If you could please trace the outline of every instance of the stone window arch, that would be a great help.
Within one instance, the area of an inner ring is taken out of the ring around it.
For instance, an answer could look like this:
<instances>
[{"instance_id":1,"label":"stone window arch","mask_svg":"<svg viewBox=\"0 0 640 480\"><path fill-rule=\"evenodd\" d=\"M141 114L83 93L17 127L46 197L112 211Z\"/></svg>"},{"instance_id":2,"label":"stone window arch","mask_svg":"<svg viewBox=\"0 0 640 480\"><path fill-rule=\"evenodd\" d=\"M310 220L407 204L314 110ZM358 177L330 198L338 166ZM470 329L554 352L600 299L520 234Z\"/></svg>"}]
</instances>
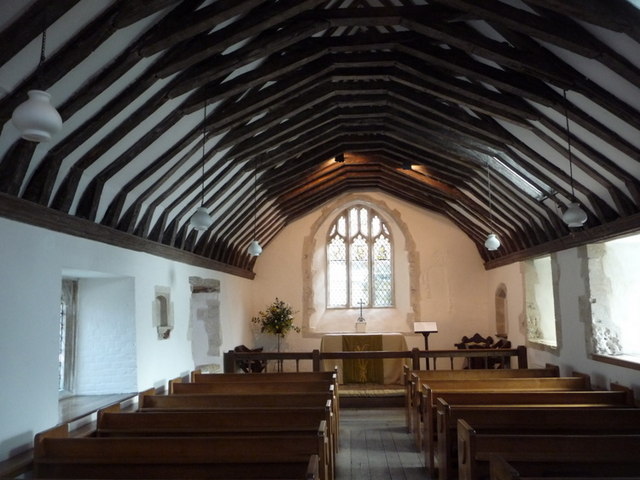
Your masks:
<instances>
[{"instance_id":1,"label":"stone window arch","mask_svg":"<svg viewBox=\"0 0 640 480\"><path fill-rule=\"evenodd\" d=\"M420 265L414 241L407 225L403 220L399 211L391 208L378 196L351 193L343 195L325 206L316 220L309 229L309 234L305 237L303 249L303 275L302 332L305 337L319 337L326 333L355 331L355 323L359 316L359 308L327 308L326 296L327 242L331 225L341 213L355 206L363 206L378 213L385 222L393 241L392 260L394 279L393 298L394 302L392 306L383 308L363 308L362 314L366 322L368 331L413 333L413 323L420 320Z\"/></svg>"}]
</instances>

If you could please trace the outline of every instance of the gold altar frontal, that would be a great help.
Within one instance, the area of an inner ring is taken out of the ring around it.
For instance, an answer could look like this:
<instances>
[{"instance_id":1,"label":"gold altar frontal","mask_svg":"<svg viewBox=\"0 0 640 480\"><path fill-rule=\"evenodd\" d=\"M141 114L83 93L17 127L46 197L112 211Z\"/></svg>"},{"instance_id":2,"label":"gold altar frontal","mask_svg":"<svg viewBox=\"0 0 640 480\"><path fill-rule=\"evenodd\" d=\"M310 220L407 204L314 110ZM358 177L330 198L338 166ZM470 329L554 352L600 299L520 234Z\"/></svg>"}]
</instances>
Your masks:
<instances>
[{"instance_id":1,"label":"gold altar frontal","mask_svg":"<svg viewBox=\"0 0 640 480\"><path fill-rule=\"evenodd\" d=\"M322 365L323 370L330 371L337 365L339 383L365 383L402 384L403 366L406 360L398 357L389 359L365 359L343 360L339 359L323 360ZM332 334L322 335L320 352L359 351L404 351L408 349L404 335L399 333L351 333L347 334Z\"/></svg>"}]
</instances>

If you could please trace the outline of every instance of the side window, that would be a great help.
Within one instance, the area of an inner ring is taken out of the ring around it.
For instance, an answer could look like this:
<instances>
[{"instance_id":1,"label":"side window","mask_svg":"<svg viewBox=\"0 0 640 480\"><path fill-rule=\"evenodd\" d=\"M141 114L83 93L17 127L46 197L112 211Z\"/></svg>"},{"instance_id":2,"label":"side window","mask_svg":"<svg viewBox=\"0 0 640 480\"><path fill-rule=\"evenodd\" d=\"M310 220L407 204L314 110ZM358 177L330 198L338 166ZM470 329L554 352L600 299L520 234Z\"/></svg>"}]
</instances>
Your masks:
<instances>
[{"instance_id":1,"label":"side window","mask_svg":"<svg viewBox=\"0 0 640 480\"><path fill-rule=\"evenodd\" d=\"M380 215L368 206L354 206L340 213L329 228L326 244L327 256L326 280L327 284L327 308L356 308L361 306L367 308L390 307L394 305L393 287L392 242L390 231Z\"/></svg>"},{"instance_id":2,"label":"side window","mask_svg":"<svg viewBox=\"0 0 640 480\"><path fill-rule=\"evenodd\" d=\"M555 350L559 345L555 295L557 283L557 270L554 265L556 257L544 256L525 262L524 267L527 332L527 342L532 346L544 349Z\"/></svg>"},{"instance_id":3,"label":"side window","mask_svg":"<svg viewBox=\"0 0 640 480\"><path fill-rule=\"evenodd\" d=\"M590 319L586 321L590 325L588 342L591 347L591 353L596 359L632 368L640 368L640 347L637 339L640 335L640 323L638 319L640 300L638 294L640 287L640 234L613 240L600 244L588 245L589 299Z\"/></svg>"},{"instance_id":4,"label":"side window","mask_svg":"<svg viewBox=\"0 0 640 480\"><path fill-rule=\"evenodd\" d=\"M77 280L63 279L62 281L59 322L59 390L60 394L71 394L73 390L76 333L77 315L77 300L78 284Z\"/></svg>"}]
</instances>

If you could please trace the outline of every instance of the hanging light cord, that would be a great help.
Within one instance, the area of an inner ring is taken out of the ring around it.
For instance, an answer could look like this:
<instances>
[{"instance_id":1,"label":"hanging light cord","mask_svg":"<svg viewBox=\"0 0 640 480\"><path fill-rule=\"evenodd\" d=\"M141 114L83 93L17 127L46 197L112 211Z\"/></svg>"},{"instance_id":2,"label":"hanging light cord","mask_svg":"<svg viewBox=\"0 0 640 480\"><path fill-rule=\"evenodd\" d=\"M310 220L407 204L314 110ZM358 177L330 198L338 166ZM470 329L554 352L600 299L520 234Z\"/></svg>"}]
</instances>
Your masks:
<instances>
[{"instance_id":1,"label":"hanging light cord","mask_svg":"<svg viewBox=\"0 0 640 480\"><path fill-rule=\"evenodd\" d=\"M491 192L490 171L489 163L487 161L487 171L488 193L489 206L490 216L490 227L493 233L494 228L493 223L492 202Z\"/></svg>"},{"instance_id":2,"label":"hanging light cord","mask_svg":"<svg viewBox=\"0 0 640 480\"><path fill-rule=\"evenodd\" d=\"M256 240L257 228L257 176L258 162L257 155L255 159L254 174L254 224L253 228L254 232L253 233L254 240Z\"/></svg>"},{"instance_id":3,"label":"hanging light cord","mask_svg":"<svg viewBox=\"0 0 640 480\"><path fill-rule=\"evenodd\" d=\"M46 39L47 17L47 9L45 8L42 15L43 15L42 36L40 57L39 62L37 68L36 79L37 85L37 89L44 90L43 69L43 65L46 59Z\"/></svg>"},{"instance_id":4,"label":"hanging light cord","mask_svg":"<svg viewBox=\"0 0 640 480\"><path fill-rule=\"evenodd\" d=\"M569 166L570 182L572 201L575 201L574 184L572 170L572 161L571 144L571 140L569 126L568 112L566 90L563 91L565 106L565 114L567 137L568 152Z\"/></svg>"},{"instance_id":5,"label":"hanging light cord","mask_svg":"<svg viewBox=\"0 0 640 480\"><path fill-rule=\"evenodd\" d=\"M45 62L46 58L45 54L46 36L46 29L43 29L42 37L41 52L39 64L40 65Z\"/></svg>"},{"instance_id":6,"label":"hanging light cord","mask_svg":"<svg viewBox=\"0 0 640 480\"><path fill-rule=\"evenodd\" d=\"M204 206L205 192L205 154L206 132L206 107L207 103L205 98L204 105L204 109L203 130L202 153L202 191L201 206Z\"/></svg>"}]
</instances>

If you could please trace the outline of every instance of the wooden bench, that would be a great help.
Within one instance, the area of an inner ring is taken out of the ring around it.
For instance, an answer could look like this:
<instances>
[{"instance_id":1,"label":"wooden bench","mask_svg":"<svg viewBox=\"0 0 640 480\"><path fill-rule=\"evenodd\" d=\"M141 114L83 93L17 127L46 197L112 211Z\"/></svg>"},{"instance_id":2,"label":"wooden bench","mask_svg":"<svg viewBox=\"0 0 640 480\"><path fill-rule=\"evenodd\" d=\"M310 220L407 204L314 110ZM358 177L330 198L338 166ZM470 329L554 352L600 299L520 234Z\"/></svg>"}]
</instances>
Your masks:
<instances>
[{"instance_id":1,"label":"wooden bench","mask_svg":"<svg viewBox=\"0 0 640 480\"><path fill-rule=\"evenodd\" d=\"M532 369L524 368L520 369L474 370L411 370L405 366L404 374L405 396L406 413L405 417L408 431L413 431L415 415L420 411L419 405L420 399L420 394L419 389L422 384L431 380L464 380L489 378L490 379L513 378L550 377L559 377L559 369L557 366L549 365L545 368Z\"/></svg>"},{"instance_id":2,"label":"wooden bench","mask_svg":"<svg viewBox=\"0 0 640 480\"><path fill-rule=\"evenodd\" d=\"M321 428L313 435L304 434L287 436L250 436L244 435L217 437L213 436L149 437L135 437L107 438L95 437L73 438L65 437L66 427L62 432L54 429L36 435L34 450L34 478L62 478L127 479L153 478L276 479L324 479L319 473L320 456L318 452L322 451L325 435Z\"/></svg>"},{"instance_id":3,"label":"wooden bench","mask_svg":"<svg viewBox=\"0 0 640 480\"><path fill-rule=\"evenodd\" d=\"M330 428L332 435L336 436L339 425L339 404L333 384L322 381L314 381L310 382L272 382L250 383L241 382L221 383L172 383L170 395L196 395L200 394L215 395L257 396L272 395L287 396L291 395L320 394L326 393L331 398L333 417ZM289 405L281 397L282 405ZM325 405L324 402L315 405Z\"/></svg>"},{"instance_id":4,"label":"wooden bench","mask_svg":"<svg viewBox=\"0 0 640 480\"><path fill-rule=\"evenodd\" d=\"M149 436L189 436L212 435L220 436L229 435L295 435L317 431L321 422L325 422L326 427L330 425L331 411L327 408L318 407L284 408L267 409L253 408L210 411L185 411L143 412L118 412L114 408L98 411L97 427L93 435L98 437ZM323 454L320 458L321 473L325 464L328 471L328 478L332 480L335 469L334 438L327 427L327 440Z\"/></svg>"},{"instance_id":5,"label":"wooden bench","mask_svg":"<svg viewBox=\"0 0 640 480\"><path fill-rule=\"evenodd\" d=\"M570 472L570 467L557 460L551 464L536 462L519 462L520 471L514 467L515 461L513 464L508 462L500 455L491 455L490 460L490 480L594 480L594 476L589 472L578 474L574 472ZM615 469L608 470L609 465L597 465L598 462L594 462L582 461L581 464L590 468L594 467L601 471L597 478L612 480L640 480L640 475L625 476L623 477L616 473ZM634 468L636 472L640 472L640 462L635 464L627 464L626 468ZM564 470L563 476L559 476L557 469ZM575 462L572 462L572 467L575 468Z\"/></svg>"},{"instance_id":6,"label":"wooden bench","mask_svg":"<svg viewBox=\"0 0 640 480\"><path fill-rule=\"evenodd\" d=\"M484 433L488 431L506 433L512 431L527 433L543 432L552 433L640 433L640 408L577 408L531 407L524 405L519 407L489 408L478 406L450 405L439 397L437 412L437 445L435 462L440 480L456 478L454 474L457 469L457 421L463 419L477 431Z\"/></svg>"},{"instance_id":7,"label":"wooden bench","mask_svg":"<svg viewBox=\"0 0 640 480\"><path fill-rule=\"evenodd\" d=\"M479 379L457 380L430 380L422 384L419 390L427 395L422 396L428 403L422 406L422 400L414 402L422 408L422 414L418 412L414 413L414 428L416 444L419 448L426 448L422 443L431 442L430 438L423 438L422 434L428 431L435 432L435 415L437 392L442 391L454 392L481 391L561 391L578 390L585 391L591 388L589 377L584 376L574 377L539 377L521 378ZM426 425L421 426L420 420ZM426 411L427 416L423 416ZM430 418L430 423L426 423Z\"/></svg>"},{"instance_id":8,"label":"wooden bench","mask_svg":"<svg viewBox=\"0 0 640 480\"><path fill-rule=\"evenodd\" d=\"M558 474L583 472L589 475L599 474L602 467L604 474L637 474L640 461L638 454L640 450L640 435L622 434L528 434L478 433L462 418L458 423L458 467L460 480L477 480L487 477L489 472L489 461L492 455L501 455L507 462L512 462L546 465L546 469ZM568 471L562 472L565 467Z\"/></svg>"},{"instance_id":9,"label":"wooden bench","mask_svg":"<svg viewBox=\"0 0 640 480\"><path fill-rule=\"evenodd\" d=\"M216 394L192 394L170 395L154 395L144 394L140 396L139 405L139 411L184 410L209 410L222 408L271 407L316 407L320 405L328 405L333 411L332 394L328 393L293 393L285 395L278 394L250 395Z\"/></svg>"},{"instance_id":10,"label":"wooden bench","mask_svg":"<svg viewBox=\"0 0 640 480\"><path fill-rule=\"evenodd\" d=\"M202 373L198 370L193 370L190 375L191 383L223 384L234 383L251 384L299 383L307 383L322 382L333 386L336 423L339 424L339 410L338 378L337 371L329 372L286 372L243 374L236 373L208 374ZM169 381L169 392L175 392L174 384L183 383L181 378L177 378ZM292 392L296 391L296 387L292 387L288 390ZM268 393L267 390L276 387L267 387L263 392ZM277 390L280 394L283 390Z\"/></svg>"},{"instance_id":11,"label":"wooden bench","mask_svg":"<svg viewBox=\"0 0 640 480\"><path fill-rule=\"evenodd\" d=\"M193 370L190 375L190 381L197 383L201 382L210 383L219 383L217 382L227 383L236 381L241 383L246 382L267 382L280 381L293 382L324 381L335 383L337 384L337 376L335 372L285 372L263 373L246 374L230 373L213 374L203 373L197 370Z\"/></svg>"},{"instance_id":12,"label":"wooden bench","mask_svg":"<svg viewBox=\"0 0 640 480\"><path fill-rule=\"evenodd\" d=\"M289 394L290 393L309 393L330 392L335 398L335 394L333 385L320 380L319 382L268 382L254 383L250 382L210 383L173 383L170 394L215 394L219 393L228 394L259 395L271 393Z\"/></svg>"},{"instance_id":13,"label":"wooden bench","mask_svg":"<svg viewBox=\"0 0 640 480\"><path fill-rule=\"evenodd\" d=\"M599 391L595 390L583 391L535 391L464 391L460 390L448 391L434 391L430 388L426 388L422 393L422 415L424 419L423 425L424 431L422 436L425 459L425 464L433 477L436 473L434 460L435 456L436 408L435 403L438 397L452 405L485 405L489 408L502 408L506 405L553 406L584 406L590 408L615 407L628 406L631 401L627 391Z\"/></svg>"},{"instance_id":14,"label":"wooden bench","mask_svg":"<svg viewBox=\"0 0 640 480\"><path fill-rule=\"evenodd\" d=\"M156 395L143 392L138 401L139 411L147 412L172 410L183 411L232 409L260 408L305 407L327 407L331 413L331 420L328 425L329 434L333 439L334 451L338 446L339 428L335 405L332 393L328 391L327 393L302 393L249 395L217 394L190 394L168 395Z\"/></svg>"}]
</instances>

